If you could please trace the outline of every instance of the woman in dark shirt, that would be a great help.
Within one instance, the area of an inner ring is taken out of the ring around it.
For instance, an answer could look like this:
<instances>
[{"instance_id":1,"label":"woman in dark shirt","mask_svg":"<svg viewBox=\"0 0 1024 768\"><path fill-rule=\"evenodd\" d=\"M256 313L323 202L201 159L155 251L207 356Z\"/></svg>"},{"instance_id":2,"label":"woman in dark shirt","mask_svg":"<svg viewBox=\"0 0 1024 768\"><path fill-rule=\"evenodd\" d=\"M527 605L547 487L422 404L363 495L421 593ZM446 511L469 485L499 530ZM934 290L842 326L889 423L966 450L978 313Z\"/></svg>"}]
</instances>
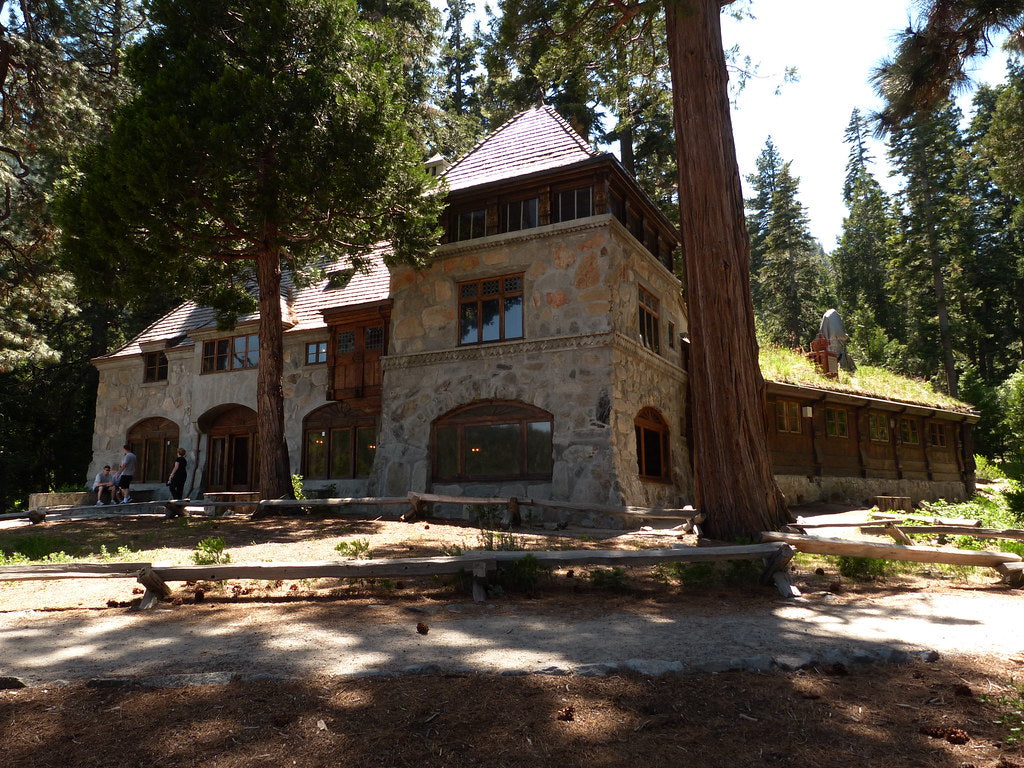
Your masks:
<instances>
[{"instance_id":1,"label":"woman in dark shirt","mask_svg":"<svg viewBox=\"0 0 1024 768\"><path fill-rule=\"evenodd\" d=\"M177 454L168 483L170 494L172 499L180 499L183 495L186 477L187 463L185 457L186 452L184 448L179 448Z\"/></svg>"}]
</instances>

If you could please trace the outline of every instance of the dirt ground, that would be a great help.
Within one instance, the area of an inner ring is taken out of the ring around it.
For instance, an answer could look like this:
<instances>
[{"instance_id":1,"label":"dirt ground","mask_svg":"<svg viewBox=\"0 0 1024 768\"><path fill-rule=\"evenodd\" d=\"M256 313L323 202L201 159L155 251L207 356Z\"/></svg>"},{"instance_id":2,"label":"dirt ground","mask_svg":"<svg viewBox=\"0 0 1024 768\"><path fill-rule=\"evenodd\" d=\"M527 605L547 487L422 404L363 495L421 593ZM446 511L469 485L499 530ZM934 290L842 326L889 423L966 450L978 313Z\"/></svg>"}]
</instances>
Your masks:
<instances>
[{"instance_id":1,"label":"dirt ground","mask_svg":"<svg viewBox=\"0 0 1024 768\"><path fill-rule=\"evenodd\" d=\"M829 664L793 673L582 677L575 675L428 675L351 678L309 675L294 679L155 689L134 685L91 687L84 680L0 691L0 766L19 768L42 766L630 766L651 763L733 767L750 765L1024 767L1024 752L1003 723L1009 704L1000 702L1024 679L1024 656L975 656L968 650L930 662L859 666ZM88 521L0 530L0 547L60 548L78 558L129 547L132 560L186 563L198 540L221 536L233 562L339 559L338 543L368 547L374 557L438 554L480 547L480 530L467 525L279 517L271 520ZM632 569L622 578L557 571L527 591L494 598L503 614L528 613L563 623L570 644L574 616L626 609L656 613L669 605L724 618L776 598L742 572L696 573L690 581L653 569ZM176 585L175 600L162 605L174 615L214 608L218 621L227 623L281 605L330 607L333 613L387 620L388 611L465 597L464 584L426 579L403 583L316 581ZM0 584L0 619L31 612L61 621L92 623L131 610L132 580L78 579ZM841 579L829 565L801 562L792 576L800 589L847 602L906 590L963 591L991 589L991 574L901 573L867 583ZM643 547L667 545L665 538L590 531L533 531L489 543L528 548Z\"/></svg>"}]
</instances>

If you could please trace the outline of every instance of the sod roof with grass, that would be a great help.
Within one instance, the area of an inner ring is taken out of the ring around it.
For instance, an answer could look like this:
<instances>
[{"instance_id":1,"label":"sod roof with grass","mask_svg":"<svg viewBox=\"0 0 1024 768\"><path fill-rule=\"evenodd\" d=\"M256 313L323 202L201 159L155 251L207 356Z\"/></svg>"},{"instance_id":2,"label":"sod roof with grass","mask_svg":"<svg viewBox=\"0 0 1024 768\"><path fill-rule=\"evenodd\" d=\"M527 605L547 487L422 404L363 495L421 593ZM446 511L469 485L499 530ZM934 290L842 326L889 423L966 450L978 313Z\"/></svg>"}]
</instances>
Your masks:
<instances>
[{"instance_id":1,"label":"sod roof with grass","mask_svg":"<svg viewBox=\"0 0 1024 768\"><path fill-rule=\"evenodd\" d=\"M975 409L970 405L935 390L927 381L905 377L879 367L860 365L853 374L841 370L837 377L827 377L809 360L799 353L779 347L763 346L760 350L760 364L763 376L767 381L860 396L880 400L912 404L956 413L973 414Z\"/></svg>"}]
</instances>

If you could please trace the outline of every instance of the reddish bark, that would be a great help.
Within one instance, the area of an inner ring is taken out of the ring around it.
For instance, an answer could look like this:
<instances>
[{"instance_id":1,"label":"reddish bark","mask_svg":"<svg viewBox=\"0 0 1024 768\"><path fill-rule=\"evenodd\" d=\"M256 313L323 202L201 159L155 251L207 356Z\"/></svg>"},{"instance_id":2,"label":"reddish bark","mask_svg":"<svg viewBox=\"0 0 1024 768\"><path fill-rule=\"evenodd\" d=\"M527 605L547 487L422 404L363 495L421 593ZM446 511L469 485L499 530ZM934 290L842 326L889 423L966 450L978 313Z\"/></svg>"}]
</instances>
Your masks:
<instances>
[{"instance_id":1,"label":"reddish bark","mask_svg":"<svg viewBox=\"0 0 1024 768\"><path fill-rule=\"evenodd\" d=\"M283 336L281 302L281 265L278 247L266 244L255 260L259 293L259 361L257 371L257 466L258 486L261 499L292 498L288 448L284 434L283 359Z\"/></svg>"},{"instance_id":2,"label":"reddish bark","mask_svg":"<svg viewBox=\"0 0 1024 768\"><path fill-rule=\"evenodd\" d=\"M691 411L696 502L707 517L706 532L715 538L732 539L779 527L788 517L785 501L774 479L764 410L765 384L759 368L749 276L749 242L745 223L741 185L732 132L727 85L728 79L721 36L719 0L667 0L667 25L679 173L679 189L691 347L690 365Z\"/></svg>"}]
</instances>

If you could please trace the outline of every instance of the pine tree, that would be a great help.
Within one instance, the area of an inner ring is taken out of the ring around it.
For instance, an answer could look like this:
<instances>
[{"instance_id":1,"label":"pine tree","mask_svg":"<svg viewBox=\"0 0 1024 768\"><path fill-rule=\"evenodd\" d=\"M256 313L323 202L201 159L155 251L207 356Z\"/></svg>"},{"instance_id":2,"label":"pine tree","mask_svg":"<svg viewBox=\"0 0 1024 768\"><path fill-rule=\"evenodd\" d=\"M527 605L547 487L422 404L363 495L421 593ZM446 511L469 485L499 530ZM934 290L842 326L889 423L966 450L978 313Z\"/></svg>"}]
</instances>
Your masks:
<instances>
[{"instance_id":1,"label":"pine tree","mask_svg":"<svg viewBox=\"0 0 1024 768\"><path fill-rule=\"evenodd\" d=\"M947 392L954 397L958 394L958 378L955 363L948 280L951 272L960 269L969 207L965 205L964 190L958 187L958 155L963 149L958 129L961 112L948 102L931 114L916 116L892 131L889 154L894 167L905 180L897 197L900 209L900 233L898 249L891 264L889 290L900 308L904 319L903 340L921 356L924 375L940 374Z\"/></svg>"},{"instance_id":2,"label":"pine tree","mask_svg":"<svg viewBox=\"0 0 1024 768\"><path fill-rule=\"evenodd\" d=\"M481 76L478 72L481 34L478 23L471 34L466 32L466 23L473 10L472 0L448 0L442 28L441 45L437 63L437 74L433 97L440 114L432 125L432 149L452 159L468 151L480 137L483 121L479 89Z\"/></svg>"},{"instance_id":3,"label":"pine tree","mask_svg":"<svg viewBox=\"0 0 1024 768\"><path fill-rule=\"evenodd\" d=\"M745 201L747 227L750 240L750 272L755 281L753 285L755 309L760 305L756 277L763 263L766 249L765 242L771 223L772 206L778 185L778 177L784 162L769 135L763 150L756 160L756 172L747 176L747 181L754 192L754 196Z\"/></svg>"},{"instance_id":4,"label":"pine tree","mask_svg":"<svg viewBox=\"0 0 1024 768\"><path fill-rule=\"evenodd\" d=\"M874 321L890 332L894 329L894 320L891 316L891 304L886 293L886 266L890 258L889 245L895 232L891 203L878 182L871 173L869 166L872 161L865 143L868 125L858 110L854 109L845 137L850 149L842 195L850 211L844 220L839 242L831 257L836 279L838 300L843 314L847 315L855 309L868 309Z\"/></svg>"},{"instance_id":5,"label":"pine tree","mask_svg":"<svg viewBox=\"0 0 1024 768\"><path fill-rule=\"evenodd\" d=\"M430 183L422 167L422 143L411 127L423 124L427 54L433 41L422 33L432 21L427 5L413 0L394 7L343 0L150 0L153 31L129 52L129 72L139 94L119 112L109 136L81 157L81 174L62 204L66 250L84 286L98 294L110 290L107 276L116 266L119 291L152 290L154 285L171 286L220 309L228 320L254 307L246 286L257 284L260 319L257 394L260 493L264 499L289 496L291 487L283 418L281 272L287 267L300 277L327 257L348 257L356 266L380 239L393 242L393 259L415 262L426 255L435 241L439 201L424 193Z\"/></svg>"},{"instance_id":6,"label":"pine tree","mask_svg":"<svg viewBox=\"0 0 1024 768\"><path fill-rule=\"evenodd\" d=\"M808 218L798 199L799 179L791 175L791 162L782 162L775 177L767 228L764 233L762 263L756 275L755 311L763 327L768 331L770 340L792 347L807 343L813 338L817 323L824 309L818 301L822 284L822 256L820 247L810 234Z\"/></svg>"}]
</instances>

